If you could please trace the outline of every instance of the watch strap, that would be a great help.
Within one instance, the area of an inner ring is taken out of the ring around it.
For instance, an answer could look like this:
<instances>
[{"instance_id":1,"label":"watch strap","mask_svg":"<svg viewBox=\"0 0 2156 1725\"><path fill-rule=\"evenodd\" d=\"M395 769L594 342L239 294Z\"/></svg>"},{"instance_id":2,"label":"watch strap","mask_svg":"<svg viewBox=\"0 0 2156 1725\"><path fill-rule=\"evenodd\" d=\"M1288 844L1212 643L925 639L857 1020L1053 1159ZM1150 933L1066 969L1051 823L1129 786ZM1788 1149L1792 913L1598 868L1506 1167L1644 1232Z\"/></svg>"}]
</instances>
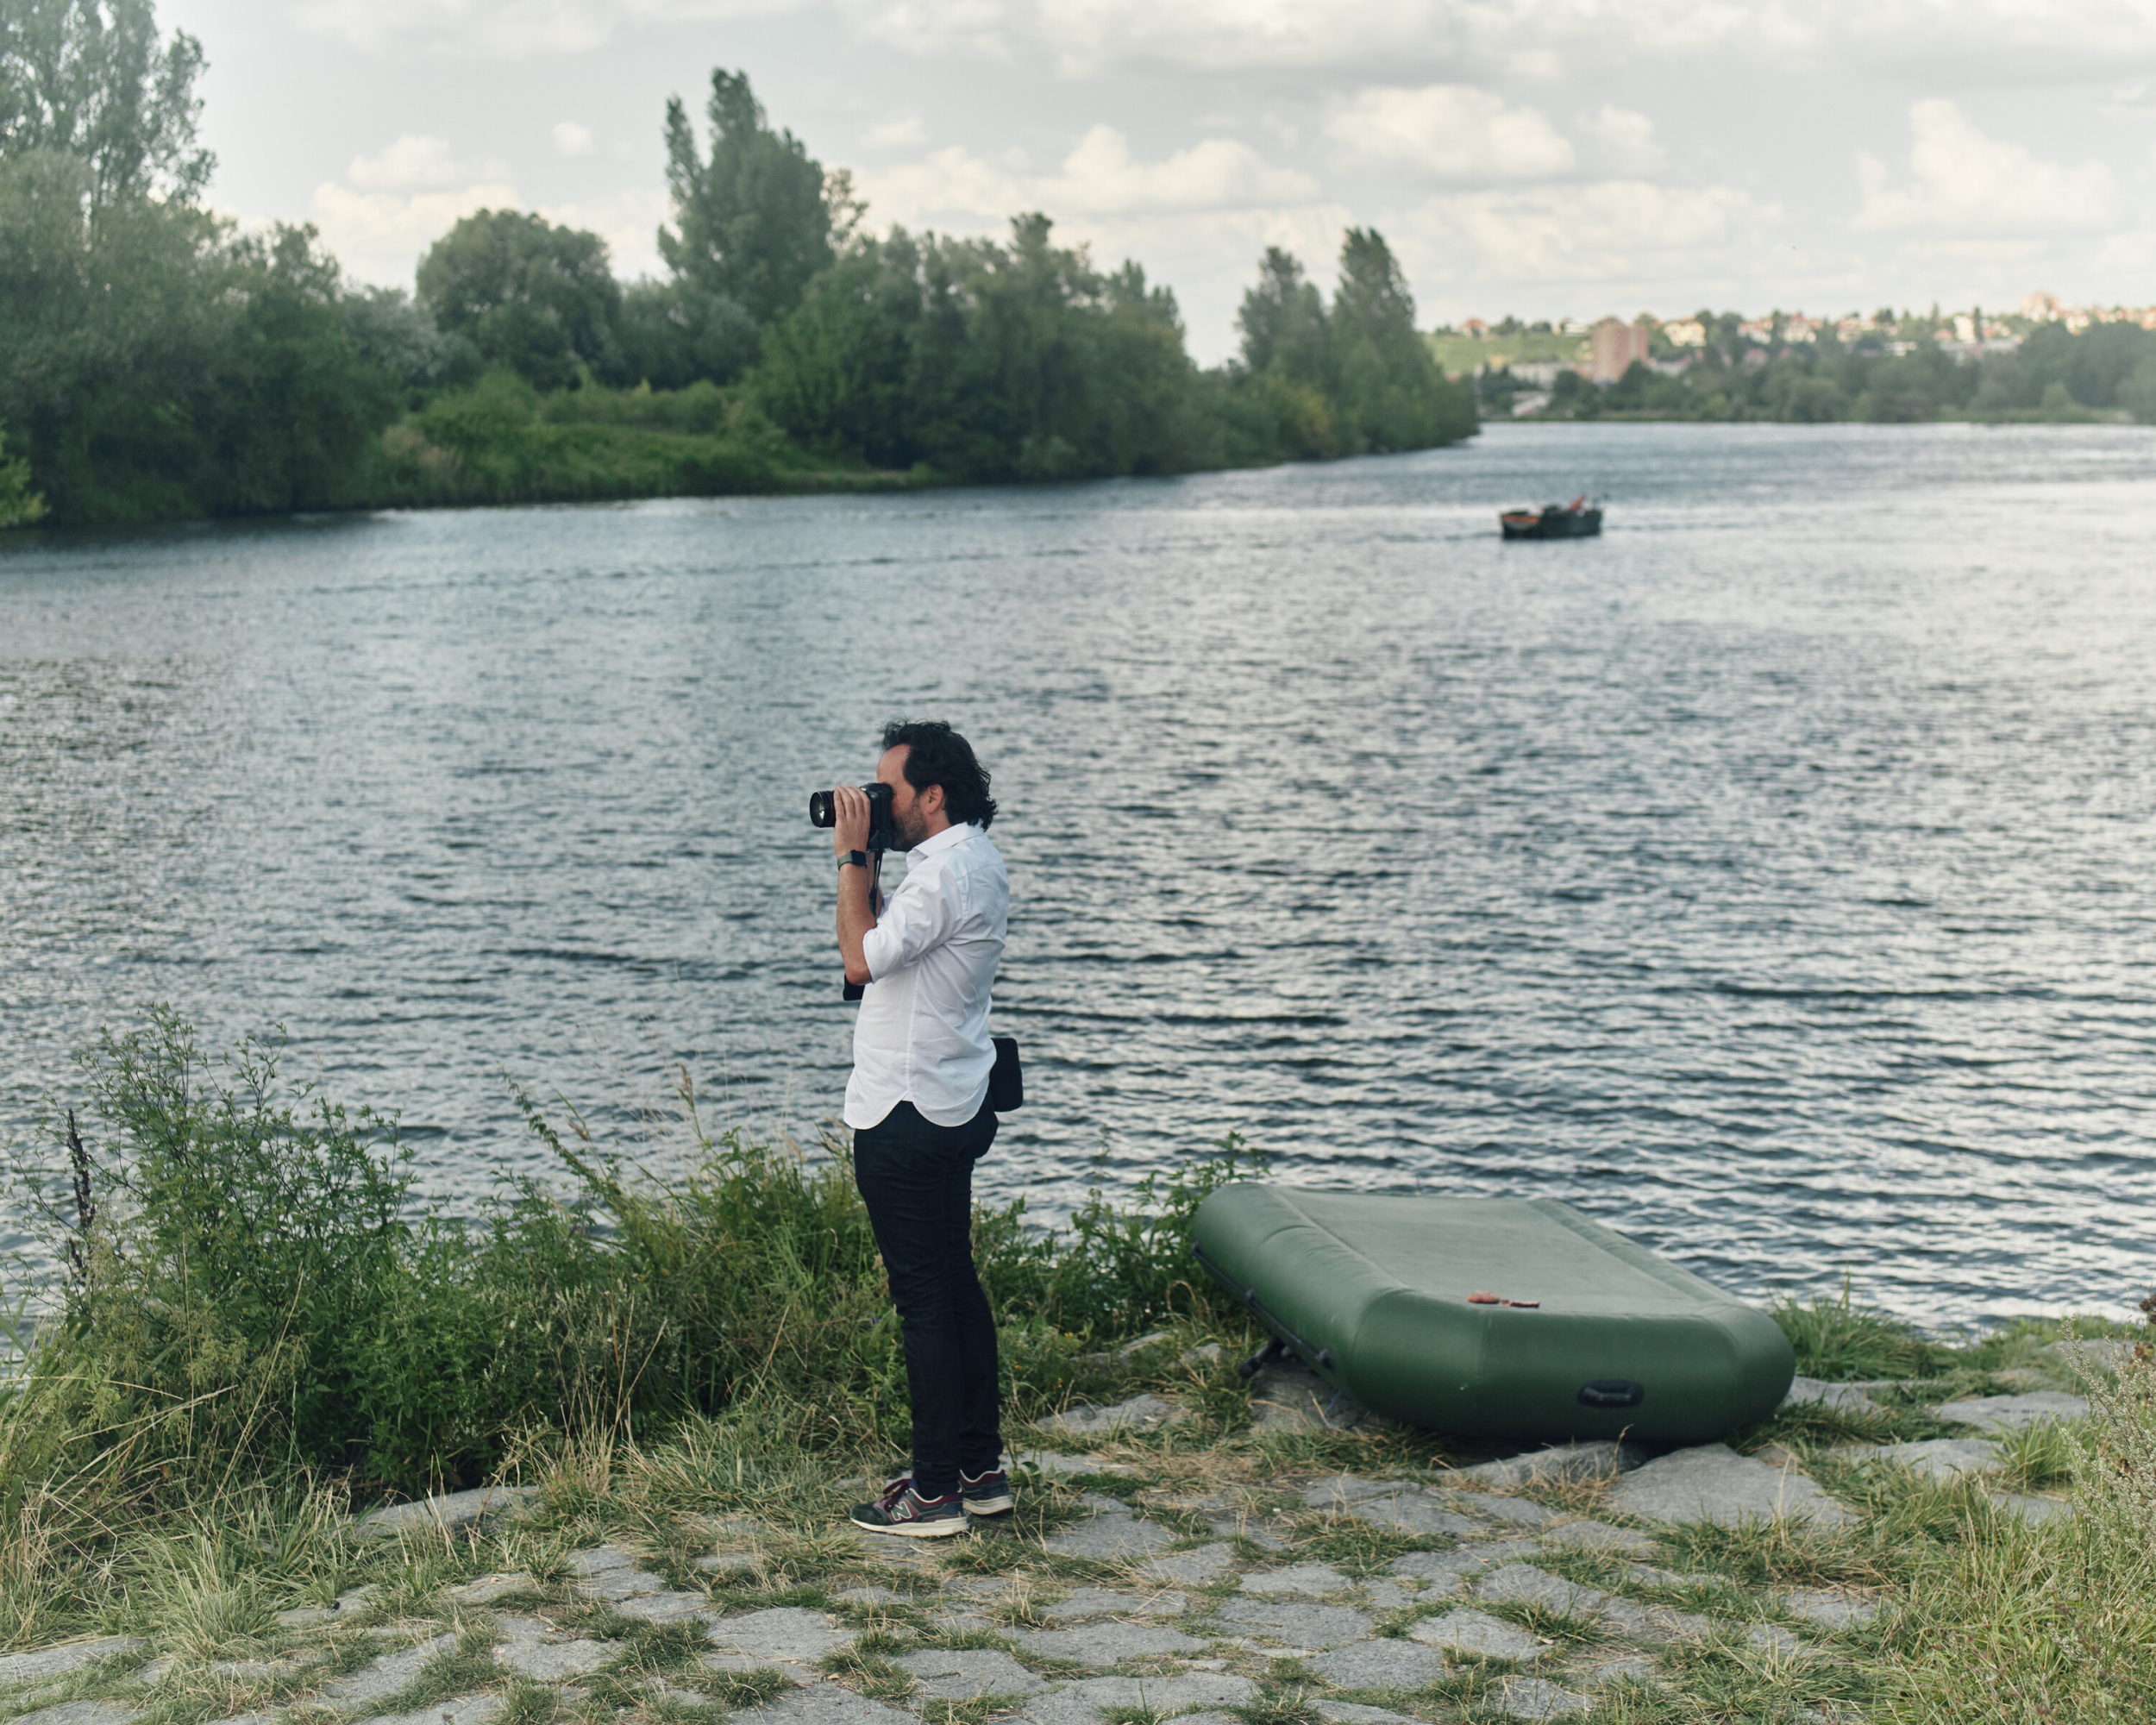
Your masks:
<instances>
[{"instance_id":1,"label":"watch strap","mask_svg":"<svg viewBox=\"0 0 2156 1725\"><path fill-rule=\"evenodd\" d=\"M867 869L869 860L866 853L859 850L854 850L838 856L837 866L842 869L849 864Z\"/></svg>"}]
</instances>

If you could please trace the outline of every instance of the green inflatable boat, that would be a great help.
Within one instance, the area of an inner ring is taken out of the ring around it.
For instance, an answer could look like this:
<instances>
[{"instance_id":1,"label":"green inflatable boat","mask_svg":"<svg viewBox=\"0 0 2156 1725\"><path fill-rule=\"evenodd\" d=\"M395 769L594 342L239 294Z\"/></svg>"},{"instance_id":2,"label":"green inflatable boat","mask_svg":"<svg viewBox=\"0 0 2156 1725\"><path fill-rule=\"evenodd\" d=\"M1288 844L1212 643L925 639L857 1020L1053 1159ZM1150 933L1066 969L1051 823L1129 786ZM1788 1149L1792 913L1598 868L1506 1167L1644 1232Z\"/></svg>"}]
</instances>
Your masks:
<instances>
[{"instance_id":1,"label":"green inflatable boat","mask_svg":"<svg viewBox=\"0 0 2156 1725\"><path fill-rule=\"evenodd\" d=\"M1288 1352L1366 1408L1401 1421L1451 1433L1560 1441L1618 1437L1683 1445L1708 1441L1771 1413L1787 1393L1795 1371L1792 1347L1773 1320L1556 1201L1402 1197L1234 1183L1208 1195L1193 1218L1194 1252Z\"/></svg>"}]
</instances>

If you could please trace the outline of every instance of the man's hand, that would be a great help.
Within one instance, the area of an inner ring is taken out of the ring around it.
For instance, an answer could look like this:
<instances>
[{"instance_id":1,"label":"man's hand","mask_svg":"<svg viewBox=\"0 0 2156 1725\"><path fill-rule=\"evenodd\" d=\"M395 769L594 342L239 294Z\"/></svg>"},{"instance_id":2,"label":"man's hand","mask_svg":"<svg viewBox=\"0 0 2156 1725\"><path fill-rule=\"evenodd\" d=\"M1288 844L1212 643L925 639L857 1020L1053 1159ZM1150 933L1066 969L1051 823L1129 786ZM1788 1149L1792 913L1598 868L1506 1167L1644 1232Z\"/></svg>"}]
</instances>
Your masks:
<instances>
[{"instance_id":1,"label":"man's hand","mask_svg":"<svg viewBox=\"0 0 2156 1725\"><path fill-rule=\"evenodd\" d=\"M841 785L834 788L834 855L843 856L852 850L866 850L871 823L871 807L865 792L857 786Z\"/></svg>"},{"instance_id":2,"label":"man's hand","mask_svg":"<svg viewBox=\"0 0 2156 1725\"><path fill-rule=\"evenodd\" d=\"M848 865L838 869L837 920L837 940L847 982L862 985L872 979L865 959L865 934L875 925L876 907L871 900L868 869ZM834 790L834 854L837 856L867 850L872 811L866 794L857 786L838 786Z\"/></svg>"}]
</instances>

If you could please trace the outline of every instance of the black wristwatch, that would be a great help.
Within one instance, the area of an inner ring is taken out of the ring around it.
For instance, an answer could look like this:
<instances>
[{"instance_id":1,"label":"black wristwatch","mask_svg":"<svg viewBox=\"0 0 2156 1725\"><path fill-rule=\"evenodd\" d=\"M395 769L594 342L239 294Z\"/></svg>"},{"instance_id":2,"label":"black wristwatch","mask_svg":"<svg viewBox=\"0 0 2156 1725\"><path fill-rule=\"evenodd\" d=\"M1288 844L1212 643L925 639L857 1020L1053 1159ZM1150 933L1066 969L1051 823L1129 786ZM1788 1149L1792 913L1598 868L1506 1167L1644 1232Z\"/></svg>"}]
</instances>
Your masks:
<instances>
[{"instance_id":1,"label":"black wristwatch","mask_svg":"<svg viewBox=\"0 0 2156 1725\"><path fill-rule=\"evenodd\" d=\"M853 850L841 855L837 859L838 868L842 869L849 865L868 868L869 860L866 853L859 850Z\"/></svg>"}]
</instances>

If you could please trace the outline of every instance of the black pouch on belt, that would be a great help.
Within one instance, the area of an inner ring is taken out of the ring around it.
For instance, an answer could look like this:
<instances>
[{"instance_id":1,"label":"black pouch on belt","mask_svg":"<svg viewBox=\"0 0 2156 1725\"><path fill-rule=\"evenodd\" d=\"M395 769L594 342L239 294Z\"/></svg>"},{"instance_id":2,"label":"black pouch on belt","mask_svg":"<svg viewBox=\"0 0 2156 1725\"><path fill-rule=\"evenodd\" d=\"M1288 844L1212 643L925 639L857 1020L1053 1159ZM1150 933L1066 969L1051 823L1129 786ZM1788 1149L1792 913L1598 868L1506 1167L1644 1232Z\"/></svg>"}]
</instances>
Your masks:
<instances>
[{"instance_id":1,"label":"black pouch on belt","mask_svg":"<svg viewBox=\"0 0 2156 1725\"><path fill-rule=\"evenodd\" d=\"M988 1088L988 1104L994 1112L1001 1114L1018 1109L1024 1102L1024 1082L1018 1042L1015 1038L998 1036L991 1038L995 1055Z\"/></svg>"}]
</instances>

